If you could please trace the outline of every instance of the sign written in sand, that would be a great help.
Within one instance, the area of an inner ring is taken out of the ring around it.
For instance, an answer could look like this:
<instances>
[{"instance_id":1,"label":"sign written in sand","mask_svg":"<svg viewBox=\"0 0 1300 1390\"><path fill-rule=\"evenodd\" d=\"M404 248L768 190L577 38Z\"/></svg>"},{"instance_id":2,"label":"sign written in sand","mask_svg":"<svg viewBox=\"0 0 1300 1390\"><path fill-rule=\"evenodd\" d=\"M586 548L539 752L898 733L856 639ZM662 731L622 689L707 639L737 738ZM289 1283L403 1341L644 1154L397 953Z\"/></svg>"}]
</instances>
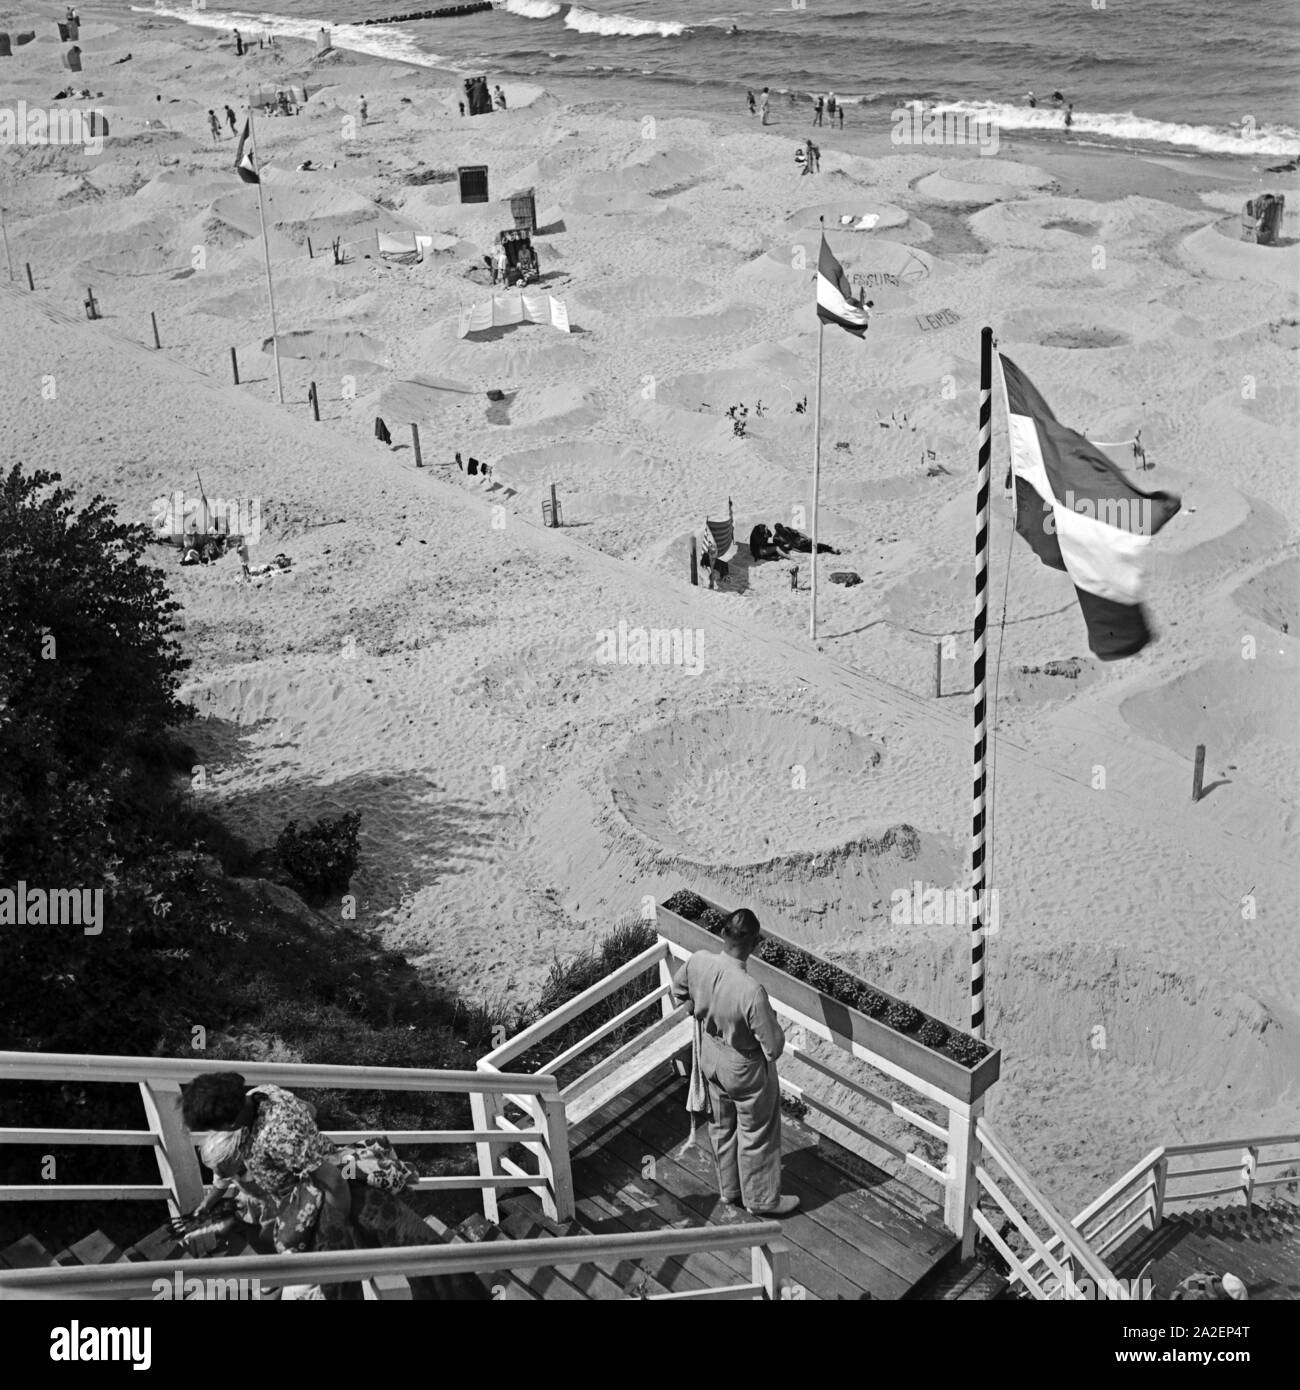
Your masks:
<instances>
[{"instance_id":1,"label":"sign written in sand","mask_svg":"<svg viewBox=\"0 0 1300 1390\"><path fill-rule=\"evenodd\" d=\"M954 311L950 309L945 309L935 313L918 315L915 317L922 332L937 330L957 324L961 321L961 317Z\"/></svg>"}]
</instances>

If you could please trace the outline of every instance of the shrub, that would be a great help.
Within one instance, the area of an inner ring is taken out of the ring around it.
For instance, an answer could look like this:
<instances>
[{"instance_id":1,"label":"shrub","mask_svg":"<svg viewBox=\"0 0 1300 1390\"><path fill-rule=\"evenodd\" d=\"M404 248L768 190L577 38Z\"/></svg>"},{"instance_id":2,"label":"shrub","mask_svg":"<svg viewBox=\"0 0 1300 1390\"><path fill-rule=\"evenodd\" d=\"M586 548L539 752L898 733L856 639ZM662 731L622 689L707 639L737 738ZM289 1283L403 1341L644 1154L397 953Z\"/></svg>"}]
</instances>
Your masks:
<instances>
[{"instance_id":1,"label":"shrub","mask_svg":"<svg viewBox=\"0 0 1300 1390\"><path fill-rule=\"evenodd\" d=\"M889 1026L898 1031L907 1032L915 1028L921 1020L921 1016L918 1010L911 1005L901 1001L896 1001L888 1005L883 1016L883 1021Z\"/></svg>"},{"instance_id":2,"label":"shrub","mask_svg":"<svg viewBox=\"0 0 1300 1390\"><path fill-rule=\"evenodd\" d=\"M989 1053L987 1045L967 1035L952 1032L947 1042L947 1052L955 1060L968 1067L973 1067Z\"/></svg>"},{"instance_id":3,"label":"shrub","mask_svg":"<svg viewBox=\"0 0 1300 1390\"><path fill-rule=\"evenodd\" d=\"M301 830L296 821L290 821L277 839L276 852L282 866L304 890L309 899L317 901L332 893L345 891L359 863L358 832L361 818L359 812L352 811L335 818L323 818Z\"/></svg>"},{"instance_id":4,"label":"shrub","mask_svg":"<svg viewBox=\"0 0 1300 1390\"><path fill-rule=\"evenodd\" d=\"M712 907L706 907L698 919L698 924L715 935L719 935L728 918L729 914Z\"/></svg>"},{"instance_id":5,"label":"shrub","mask_svg":"<svg viewBox=\"0 0 1300 1390\"><path fill-rule=\"evenodd\" d=\"M706 910L706 903L699 895L688 890L682 889L675 893L661 905L666 909L695 923Z\"/></svg>"},{"instance_id":6,"label":"shrub","mask_svg":"<svg viewBox=\"0 0 1300 1390\"><path fill-rule=\"evenodd\" d=\"M942 1023L928 1018L919 1030L918 1037L919 1041L932 1048L942 1048L947 1042L949 1038L949 1031Z\"/></svg>"}]
</instances>

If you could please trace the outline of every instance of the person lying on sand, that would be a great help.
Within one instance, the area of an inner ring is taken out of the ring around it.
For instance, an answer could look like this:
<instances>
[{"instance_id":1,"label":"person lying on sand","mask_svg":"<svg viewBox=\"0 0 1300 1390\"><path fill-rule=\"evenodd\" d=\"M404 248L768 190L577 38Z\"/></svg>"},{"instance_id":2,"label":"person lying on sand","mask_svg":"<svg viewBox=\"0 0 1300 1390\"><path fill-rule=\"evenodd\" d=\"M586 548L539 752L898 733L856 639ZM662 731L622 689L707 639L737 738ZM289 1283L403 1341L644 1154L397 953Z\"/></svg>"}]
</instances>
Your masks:
<instances>
[{"instance_id":1,"label":"person lying on sand","mask_svg":"<svg viewBox=\"0 0 1300 1390\"><path fill-rule=\"evenodd\" d=\"M803 553L811 553L812 547L811 539L799 531L776 522L774 529L774 539L778 547ZM838 555L842 552L823 542L818 542L818 553L827 553Z\"/></svg>"}]
</instances>

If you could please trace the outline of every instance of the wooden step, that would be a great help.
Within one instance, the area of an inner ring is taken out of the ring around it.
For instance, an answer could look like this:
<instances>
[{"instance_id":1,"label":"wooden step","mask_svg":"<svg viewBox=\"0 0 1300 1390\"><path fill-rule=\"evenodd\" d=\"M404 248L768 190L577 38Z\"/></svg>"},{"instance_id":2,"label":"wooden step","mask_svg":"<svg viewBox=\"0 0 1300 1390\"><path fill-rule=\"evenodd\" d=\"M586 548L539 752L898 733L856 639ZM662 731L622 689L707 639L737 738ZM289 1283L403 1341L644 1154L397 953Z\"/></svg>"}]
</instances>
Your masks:
<instances>
[{"instance_id":1,"label":"wooden step","mask_svg":"<svg viewBox=\"0 0 1300 1390\"><path fill-rule=\"evenodd\" d=\"M571 1284L580 1295L589 1300L621 1301L629 1297L628 1291L607 1273L591 1262L578 1264L552 1266L554 1273ZM539 1211L531 1211L521 1205L503 1212L500 1224L504 1233L512 1239L523 1241L540 1238L581 1234L581 1227L575 1222L563 1226L547 1218Z\"/></svg>"},{"instance_id":2,"label":"wooden step","mask_svg":"<svg viewBox=\"0 0 1300 1390\"><path fill-rule=\"evenodd\" d=\"M455 1228L449 1228L436 1217L431 1215L423 1218L430 1229L450 1244L479 1243L500 1238L498 1228L479 1213L474 1213ZM536 1296L507 1269L503 1268L480 1272L476 1275L495 1301L533 1301Z\"/></svg>"},{"instance_id":3,"label":"wooden step","mask_svg":"<svg viewBox=\"0 0 1300 1390\"><path fill-rule=\"evenodd\" d=\"M41 1268L54 1266L57 1262L52 1254L31 1234L24 1236L0 1252L0 1266L12 1269Z\"/></svg>"}]
</instances>

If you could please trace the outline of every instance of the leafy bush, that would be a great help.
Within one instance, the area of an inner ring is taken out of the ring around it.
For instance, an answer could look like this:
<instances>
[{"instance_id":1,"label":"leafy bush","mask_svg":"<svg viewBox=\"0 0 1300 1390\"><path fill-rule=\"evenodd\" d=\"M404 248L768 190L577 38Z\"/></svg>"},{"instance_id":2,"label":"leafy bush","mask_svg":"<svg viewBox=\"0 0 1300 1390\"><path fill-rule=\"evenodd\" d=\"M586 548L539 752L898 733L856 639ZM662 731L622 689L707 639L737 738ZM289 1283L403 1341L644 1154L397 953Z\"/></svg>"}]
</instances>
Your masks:
<instances>
[{"instance_id":1,"label":"leafy bush","mask_svg":"<svg viewBox=\"0 0 1300 1390\"><path fill-rule=\"evenodd\" d=\"M954 1059L965 1066L972 1067L982 1060L989 1052L987 1045L967 1035L954 1032L948 1038L946 1050Z\"/></svg>"},{"instance_id":2,"label":"leafy bush","mask_svg":"<svg viewBox=\"0 0 1300 1390\"><path fill-rule=\"evenodd\" d=\"M897 1031L904 1032L909 1032L917 1027L921 1020L921 1015L915 1007L902 1001L896 1001L889 1004L883 1015L883 1021L889 1026Z\"/></svg>"},{"instance_id":3,"label":"leafy bush","mask_svg":"<svg viewBox=\"0 0 1300 1390\"><path fill-rule=\"evenodd\" d=\"M943 1048L949 1039L949 1031L942 1023L932 1019L927 1019L922 1025L918 1032L919 1041L935 1049Z\"/></svg>"},{"instance_id":4,"label":"leafy bush","mask_svg":"<svg viewBox=\"0 0 1300 1390\"><path fill-rule=\"evenodd\" d=\"M360 812L353 811L334 818L325 817L302 829L293 820L287 824L276 841L276 852L281 865L302 888L309 901L318 903L331 894L345 892L359 862L359 840Z\"/></svg>"},{"instance_id":5,"label":"leafy bush","mask_svg":"<svg viewBox=\"0 0 1300 1390\"><path fill-rule=\"evenodd\" d=\"M667 910L694 922L706 911L707 905L704 899L689 890L682 889L668 898L662 905Z\"/></svg>"}]
</instances>

